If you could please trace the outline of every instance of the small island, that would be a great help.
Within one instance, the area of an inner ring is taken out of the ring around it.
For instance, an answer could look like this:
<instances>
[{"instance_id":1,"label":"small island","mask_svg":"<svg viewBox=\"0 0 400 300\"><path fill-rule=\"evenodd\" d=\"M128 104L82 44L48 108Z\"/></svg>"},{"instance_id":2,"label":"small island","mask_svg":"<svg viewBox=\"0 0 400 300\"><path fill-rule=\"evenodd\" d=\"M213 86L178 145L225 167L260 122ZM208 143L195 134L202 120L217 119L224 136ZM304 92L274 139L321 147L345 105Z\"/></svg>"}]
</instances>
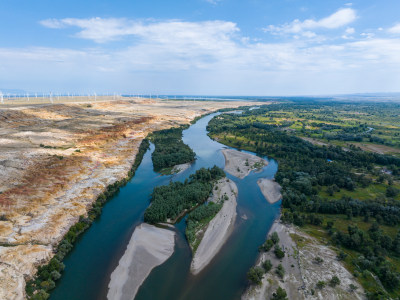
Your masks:
<instances>
[{"instance_id":1,"label":"small island","mask_svg":"<svg viewBox=\"0 0 400 300\"><path fill-rule=\"evenodd\" d=\"M143 223L136 228L124 254L120 260L118 265L111 275L107 297L110 300L114 300L133 299L139 288L150 273L153 268L165 262L174 252L175 240L175 232L168 229L159 228L149 224Z\"/></svg>"},{"instance_id":2,"label":"small island","mask_svg":"<svg viewBox=\"0 0 400 300\"><path fill-rule=\"evenodd\" d=\"M232 149L223 149L222 152L225 158L225 166L224 170L230 174L241 179L245 177L253 170L260 169L267 165L268 165L268 161L254 155Z\"/></svg>"},{"instance_id":3,"label":"small island","mask_svg":"<svg viewBox=\"0 0 400 300\"><path fill-rule=\"evenodd\" d=\"M281 192L281 187L278 183L273 180L264 178L257 180L258 187L259 186L262 193L267 201L272 204L278 202L282 197L280 190Z\"/></svg>"},{"instance_id":4,"label":"small island","mask_svg":"<svg viewBox=\"0 0 400 300\"><path fill-rule=\"evenodd\" d=\"M238 190L236 184L227 178L223 178L215 184L213 194L208 200L208 204L198 208L188 216L188 224L186 232L189 242L193 252L193 259L191 265L191 273L195 275L205 268L219 251L229 237L233 230L237 214L236 211ZM210 211L210 216L202 212Z\"/></svg>"}]
</instances>

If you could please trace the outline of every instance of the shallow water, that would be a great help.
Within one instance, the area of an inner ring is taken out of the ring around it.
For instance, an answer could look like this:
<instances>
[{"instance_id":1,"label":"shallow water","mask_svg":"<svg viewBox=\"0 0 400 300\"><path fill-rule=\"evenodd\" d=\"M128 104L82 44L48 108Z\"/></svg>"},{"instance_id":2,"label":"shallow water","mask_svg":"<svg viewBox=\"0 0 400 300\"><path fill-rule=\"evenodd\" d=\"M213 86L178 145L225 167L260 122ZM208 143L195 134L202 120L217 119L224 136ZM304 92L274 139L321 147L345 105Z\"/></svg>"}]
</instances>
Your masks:
<instances>
[{"instance_id":1,"label":"shallow water","mask_svg":"<svg viewBox=\"0 0 400 300\"><path fill-rule=\"evenodd\" d=\"M107 289L111 273L117 265L126 248L134 228L143 221L143 212L149 204L150 193L155 186L165 184L172 180L183 180L201 167L224 166L224 158L220 150L227 147L207 137L206 125L217 113L204 117L184 131L183 140L198 154L195 163L187 170L177 176L161 176L153 171L151 160L151 153L154 149L153 144L145 156L133 179L112 199L104 206L102 215L80 239L73 250L65 259L66 268L63 277L52 294L51 299L106 299ZM219 253L205 269L198 276L192 276L189 271L192 254L184 236L185 220L176 225L177 241L174 254L162 265L154 269L139 290L135 299L145 300L166 299L239 299L246 285L246 271L256 262L258 245L262 244L268 231L279 212L280 203L270 204L265 200L257 184L257 178L272 178L277 170L277 163L271 159L269 165L260 172L251 172L249 176L241 180L229 175L226 175L237 184L239 192L238 201L238 215L234 232Z\"/></svg>"}]
</instances>

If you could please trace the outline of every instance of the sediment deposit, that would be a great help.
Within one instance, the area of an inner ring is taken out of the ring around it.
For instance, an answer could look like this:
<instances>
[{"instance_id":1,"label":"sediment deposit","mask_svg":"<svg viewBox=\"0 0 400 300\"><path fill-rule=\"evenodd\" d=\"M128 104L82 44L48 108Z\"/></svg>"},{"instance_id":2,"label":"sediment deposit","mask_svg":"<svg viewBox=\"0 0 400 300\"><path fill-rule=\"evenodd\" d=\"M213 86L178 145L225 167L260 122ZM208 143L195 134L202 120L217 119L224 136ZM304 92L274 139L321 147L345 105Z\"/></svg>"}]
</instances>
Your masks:
<instances>
[{"instance_id":1,"label":"sediment deposit","mask_svg":"<svg viewBox=\"0 0 400 300\"><path fill-rule=\"evenodd\" d=\"M175 242L175 234L172 230L160 228L144 223L135 229L127 248L118 265L111 275L107 297L110 300L130 300L134 298L139 288L150 273L153 268L163 263L173 254Z\"/></svg>"},{"instance_id":2,"label":"sediment deposit","mask_svg":"<svg viewBox=\"0 0 400 300\"><path fill-rule=\"evenodd\" d=\"M273 180L264 178L257 180L258 187L259 186L262 193L267 201L272 204L278 201L282 198L281 192L281 187L278 183Z\"/></svg>"},{"instance_id":3,"label":"sediment deposit","mask_svg":"<svg viewBox=\"0 0 400 300\"><path fill-rule=\"evenodd\" d=\"M237 213L236 212L237 201L236 200L238 192L236 184L232 181L226 178L222 178L216 185L218 188L214 189L212 197L208 200L217 203L220 201L224 201L222 208L210 222L205 230L204 234L191 263L191 272L195 275L205 268L220 250L232 232L235 222ZM227 199L223 200L226 194Z\"/></svg>"},{"instance_id":4,"label":"sediment deposit","mask_svg":"<svg viewBox=\"0 0 400 300\"><path fill-rule=\"evenodd\" d=\"M90 99L80 98L78 103L69 97L68 101L49 104L15 103L0 105L0 189L0 244L0 299L20 299L24 292L25 280L32 278L38 265L47 263L54 254L55 247L73 224L90 209L92 204L107 186L126 177L134 161L139 146L143 138L150 132L189 123L194 118L221 108L239 106L249 104L244 102L207 102L207 106L201 101L172 101L128 98L122 97L114 101L98 97L97 102ZM5 250L3 246L7 247L7 255L2 254Z\"/></svg>"},{"instance_id":5,"label":"sediment deposit","mask_svg":"<svg viewBox=\"0 0 400 300\"><path fill-rule=\"evenodd\" d=\"M245 177L253 170L260 169L265 166L269 163L267 161L261 158L254 155L232 149L223 149L222 152L225 158L225 166L224 170L232 175L241 179Z\"/></svg>"}]
</instances>

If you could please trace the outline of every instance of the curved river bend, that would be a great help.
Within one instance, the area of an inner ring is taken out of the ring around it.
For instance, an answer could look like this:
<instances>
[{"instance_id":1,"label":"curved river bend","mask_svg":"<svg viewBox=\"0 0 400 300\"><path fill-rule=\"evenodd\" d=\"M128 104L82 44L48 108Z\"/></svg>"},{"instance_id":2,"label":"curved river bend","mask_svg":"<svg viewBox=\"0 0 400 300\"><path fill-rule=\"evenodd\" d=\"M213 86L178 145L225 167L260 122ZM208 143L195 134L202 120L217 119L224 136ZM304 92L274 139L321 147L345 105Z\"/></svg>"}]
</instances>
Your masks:
<instances>
[{"instance_id":1,"label":"curved river bend","mask_svg":"<svg viewBox=\"0 0 400 300\"><path fill-rule=\"evenodd\" d=\"M206 125L218 112L204 117L183 132L183 141L196 152L197 158L194 164L183 173L173 176L161 176L153 171L151 156L154 146L152 145L145 155L134 177L119 193L104 206L102 214L82 236L64 262L66 266L63 276L51 296L51 300L69 300L106 299L108 285L111 274L125 250L135 227L143 221L143 214L150 202L150 194L155 186L166 184L171 180L184 180L201 167L224 166L224 158L220 150L227 147L207 137ZM196 276L190 275L190 264L192 255L184 234L186 224L184 219L176 225L177 237L174 254L162 265L154 269L138 291L135 300L195 299L202 300L225 300L239 299L246 286L246 273L256 260L258 253L258 246L262 244L270 227L279 213L280 202L271 205L264 198L257 184L258 178L272 178L277 170L277 162L271 159L261 172L252 172L242 180L227 174L227 176L237 184L239 190L237 211L238 215L234 231L219 253L203 271Z\"/></svg>"}]
</instances>

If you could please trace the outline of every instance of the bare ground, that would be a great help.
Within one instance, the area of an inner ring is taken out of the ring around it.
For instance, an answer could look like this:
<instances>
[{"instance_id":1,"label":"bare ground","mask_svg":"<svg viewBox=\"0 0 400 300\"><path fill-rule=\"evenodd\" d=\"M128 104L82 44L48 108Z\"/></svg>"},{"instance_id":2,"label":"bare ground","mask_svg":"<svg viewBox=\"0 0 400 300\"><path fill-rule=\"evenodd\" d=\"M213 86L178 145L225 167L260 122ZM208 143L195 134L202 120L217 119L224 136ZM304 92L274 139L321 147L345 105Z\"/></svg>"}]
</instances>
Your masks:
<instances>
[{"instance_id":1,"label":"bare ground","mask_svg":"<svg viewBox=\"0 0 400 300\"><path fill-rule=\"evenodd\" d=\"M175 238L175 233L168 229L158 228L149 224L143 223L135 229L130 241L124 254L120 260L118 265L111 275L107 299L114 300L130 300L134 298L139 288L150 273L153 268L165 262L174 252Z\"/></svg>"},{"instance_id":2,"label":"bare ground","mask_svg":"<svg viewBox=\"0 0 400 300\"><path fill-rule=\"evenodd\" d=\"M191 265L191 273L195 275L201 272L211 261L223 246L233 230L237 214L236 211L237 202L236 200L238 192L236 184L232 181L226 178L222 178L216 185L218 188L213 190L213 196L208 200L217 203L221 201L224 201L222 208L206 227L205 232L194 256ZM222 200L225 195L229 198L226 200ZM201 236L198 232L196 236Z\"/></svg>"},{"instance_id":3,"label":"bare ground","mask_svg":"<svg viewBox=\"0 0 400 300\"><path fill-rule=\"evenodd\" d=\"M282 198L281 192L281 186L273 180L264 178L257 180L257 183L260 188L262 193L267 201L272 204L278 201Z\"/></svg>"},{"instance_id":4,"label":"bare ground","mask_svg":"<svg viewBox=\"0 0 400 300\"><path fill-rule=\"evenodd\" d=\"M18 101L0 106L0 186L0 231L0 243L7 247L8 256L3 256L4 247L0 245L0 299L20 299L20 295L24 295L25 280L32 278L38 265L47 263L54 254L53 250L72 225L76 223L81 215L86 215L92 204L107 186L126 177L134 161L139 146L143 138L150 132L188 123L197 116L222 108L251 104L242 102L207 102L206 107L203 101L172 101L124 98L112 101L103 97L100 101L93 101L83 97L53 104L35 104ZM29 256L35 246L42 246L39 260L36 256ZM30 267L19 268L20 260ZM18 254L27 253L23 257Z\"/></svg>"},{"instance_id":5,"label":"bare ground","mask_svg":"<svg viewBox=\"0 0 400 300\"><path fill-rule=\"evenodd\" d=\"M259 169L267 165L268 163L267 161L257 156L242 152L232 149L223 149L222 152L225 158L225 166L224 170L234 176L239 178L243 178L247 176L252 170Z\"/></svg>"},{"instance_id":6,"label":"bare ground","mask_svg":"<svg viewBox=\"0 0 400 300\"><path fill-rule=\"evenodd\" d=\"M365 299L364 291L358 282L336 258L336 253L329 247L321 244L295 227L286 225L276 221L271 228L270 233L277 232L280 239L279 244L285 252L285 256L282 260L278 260L273 252L273 249L266 253L262 253L259 258L256 265L261 266L262 262L268 259L272 262L273 266L272 270L265 275L260 286L250 286L242 296L242 300L260 300L271 299L272 295L279 286L286 290L289 300L306 299L330 300L343 299ZM285 275L282 280L275 272L276 267L280 262L285 270ZM333 276L337 276L342 281L337 287L331 287L328 283ZM328 284L322 289L318 289L315 284L319 281L324 281ZM349 288L349 284L353 284L359 288L355 292L351 292ZM320 257L324 261L321 263L316 263L316 257Z\"/></svg>"}]
</instances>

